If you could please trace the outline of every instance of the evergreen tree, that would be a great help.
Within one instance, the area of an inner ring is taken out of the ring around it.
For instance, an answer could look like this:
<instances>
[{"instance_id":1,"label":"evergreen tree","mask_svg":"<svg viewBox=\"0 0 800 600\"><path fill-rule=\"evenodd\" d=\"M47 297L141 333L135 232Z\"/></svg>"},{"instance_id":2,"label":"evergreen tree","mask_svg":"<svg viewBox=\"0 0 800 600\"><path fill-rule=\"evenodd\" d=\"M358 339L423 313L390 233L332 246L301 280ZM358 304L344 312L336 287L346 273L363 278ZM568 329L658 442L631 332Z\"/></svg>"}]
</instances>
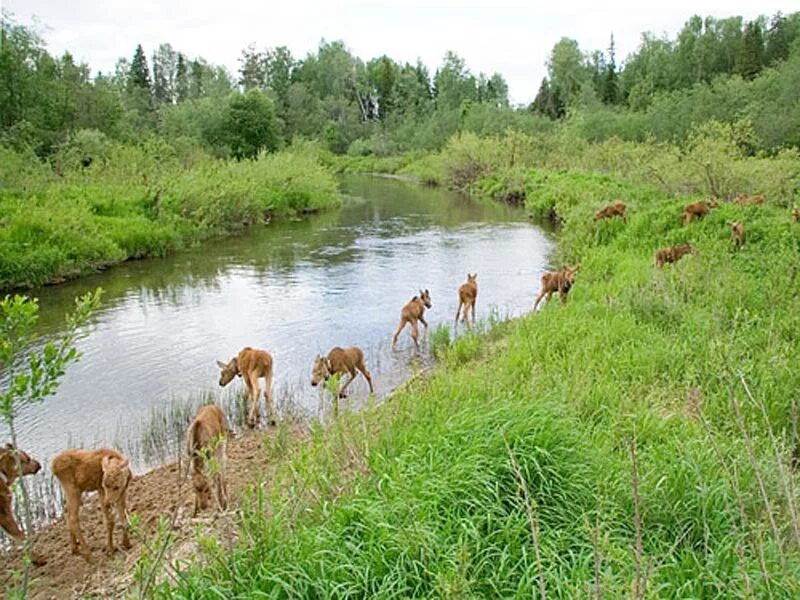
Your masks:
<instances>
[{"instance_id":1,"label":"evergreen tree","mask_svg":"<svg viewBox=\"0 0 800 600\"><path fill-rule=\"evenodd\" d=\"M763 67L764 61L764 41L761 27L758 21L752 21L746 25L739 54L737 58L736 68L736 72L746 79L752 79L760 72Z\"/></svg>"},{"instance_id":2,"label":"evergreen tree","mask_svg":"<svg viewBox=\"0 0 800 600\"><path fill-rule=\"evenodd\" d=\"M764 66L771 66L778 62L786 59L789 55L792 38L791 32L786 19L779 11L772 19L767 35L766 45L764 55Z\"/></svg>"},{"instance_id":3,"label":"evergreen tree","mask_svg":"<svg viewBox=\"0 0 800 600\"><path fill-rule=\"evenodd\" d=\"M243 50L239 61L241 65L239 69L239 85L246 91L254 88L258 89L262 89L266 87L266 56L261 52L257 51L252 44Z\"/></svg>"},{"instance_id":4,"label":"evergreen tree","mask_svg":"<svg viewBox=\"0 0 800 600\"><path fill-rule=\"evenodd\" d=\"M145 54L140 43L136 49L132 60L130 64L130 68L128 74L128 86L129 90L136 88L146 90L149 94L151 90L151 83L149 70Z\"/></svg>"},{"instance_id":5,"label":"evergreen tree","mask_svg":"<svg viewBox=\"0 0 800 600\"><path fill-rule=\"evenodd\" d=\"M600 97L603 102L607 104L616 104L618 100L618 78L615 60L615 44L613 35L612 33L608 53L608 62L606 63L604 75L602 81L600 92Z\"/></svg>"}]
</instances>

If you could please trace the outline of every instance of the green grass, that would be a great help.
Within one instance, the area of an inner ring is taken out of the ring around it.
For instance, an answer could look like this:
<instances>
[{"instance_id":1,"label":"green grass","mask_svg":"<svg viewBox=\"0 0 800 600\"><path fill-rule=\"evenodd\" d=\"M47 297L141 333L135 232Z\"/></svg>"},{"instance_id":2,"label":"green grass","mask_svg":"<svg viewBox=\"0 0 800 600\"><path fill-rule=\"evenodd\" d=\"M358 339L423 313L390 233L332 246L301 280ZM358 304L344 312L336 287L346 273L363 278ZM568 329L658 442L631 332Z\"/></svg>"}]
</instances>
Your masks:
<instances>
[{"instance_id":1,"label":"green grass","mask_svg":"<svg viewBox=\"0 0 800 600\"><path fill-rule=\"evenodd\" d=\"M177 158L166 157L161 164L159 154L152 150L140 153L131 150L87 170L66 173L62 179L33 168L20 170L16 177L4 170L1 177L10 184L0 189L0 289L24 288L72 277L129 259L164 256L173 251L212 237L236 234L255 224L267 222L274 217L288 217L337 206L340 200L335 178L329 170L309 155L288 152L265 155L254 161L224 162L201 157L195 164L183 165Z\"/></svg>"},{"instance_id":2,"label":"green grass","mask_svg":"<svg viewBox=\"0 0 800 600\"><path fill-rule=\"evenodd\" d=\"M164 585L158 592L165 597L193 598L300 597L539 597L633 597L637 588L643 597L797 597L800 592L800 524L797 519L796 478L788 463L795 448L797 391L800 387L800 300L795 276L800 255L800 229L783 207L724 205L699 222L681 228L678 217L687 198L672 198L657 189L604 176L527 172L529 207L554 206L565 219L555 262L580 260L583 265L566 307L556 302L520 320L499 324L482 335L468 333L452 340L444 328L435 333L441 363L432 375L419 378L374 410L345 416L288 459L267 492L260 488L244 505L238 543L231 552L211 549L203 567L187 565L177 586ZM701 251L659 271L652 265L655 248L690 239ZM630 221L593 222L593 210L620 197L631 205ZM743 219L748 242L736 253L730 247L727 219Z\"/></svg>"}]
</instances>

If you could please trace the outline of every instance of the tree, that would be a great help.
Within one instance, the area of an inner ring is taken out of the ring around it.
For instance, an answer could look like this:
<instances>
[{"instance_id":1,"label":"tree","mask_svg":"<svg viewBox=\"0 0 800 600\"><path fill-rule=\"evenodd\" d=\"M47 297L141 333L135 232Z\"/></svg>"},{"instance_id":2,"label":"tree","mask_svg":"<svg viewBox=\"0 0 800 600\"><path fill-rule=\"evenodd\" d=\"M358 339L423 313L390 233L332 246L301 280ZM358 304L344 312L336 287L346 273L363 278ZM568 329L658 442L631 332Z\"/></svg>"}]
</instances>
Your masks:
<instances>
[{"instance_id":1,"label":"tree","mask_svg":"<svg viewBox=\"0 0 800 600\"><path fill-rule=\"evenodd\" d=\"M764 44L761 26L758 21L747 22L743 35L741 48L736 63L736 72L741 75L744 79L752 79L762 70L764 63Z\"/></svg>"},{"instance_id":2,"label":"tree","mask_svg":"<svg viewBox=\"0 0 800 600\"><path fill-rule=\"evenodd\" d=\"M190 98L190 87L188 75L188 70L186 64L186 59L182 53L178 53L176 65L175 84L175 96L178 103L183 102Z\"/></svg>"},{"instance_id":3,"label":"tree","mask_svg":"<svg viewBox=\"0 0 800 600\"><path fill-rule=\"evenodd\" d=\"M590 74L584 63L577 41L567 38L563 38L554 46L547 64L551 89L560 99L567 108L577 101L584 83L590 80Z\"/></svg>"},{"instance_id":4,"label":"tree","mask_svg":"<svg viewBox=\"0 0 800 600\"><path fill-rule=\"evenodd\" d=\"M37 339L34 331L38 318L38 302L22 295L7 296L0 303L0 365L8 375L7 382L0 392L0 416L8 429L12 445L18 447L16 427L16 418L24 407L38 404L55 392L68 364L78 359L80 355L75 346L91 316L92 312L99 306L101 293L100 289L76 299L75 311L67 316L65 331L57 338L49 341L40 349L31 349ZM26 531L25 554L30 557L32 525L33 518L25 478L21 477L18 482L23 501L23 511ZM22 598L27 594L30 560L25 562L21 584Z\"/></svg>"},{"instance_id":5,"label":"tree","mask_svg":"<svg viewBox=\"0 0 800 600\"><path fill-rule=\"evenodd\" d=\"M242 51L242 54L239 60L240 64L239 73L239 85L246 91L254 88L258 89L262 89L266 87L267 74L266 73L266 58L264 54L256 50L253 44Z\"/></svg>"},{"instance_id":6,"label":"tree","mask_svg":"<svg viewBox=\"0 0 800 600\"><path fill-rule=\"evenodd\" d=\"M226 113L223 119L223 139L230 149L233 156L238 159L254 158L263 150L271 151L277 149L279 142L278 126L273 103L261 90L252 89L244 93L235 93L230 96Z\"/></svg>"},{"instance_id":7,"label":"tree","mask_svg":"<svg viewBox=\"0 0 800 600\"><path fill-rule=\"evenodd\" d=\"M615 60L615 46L613 34L612 33L608 53L608 61L605 66L604 74L601 83L600 94L600 99L607 104L616 104L618 100L618 79Z\"/></svg>"},{"instance_id":8,"label":"tree","mask_svg":"<svg viewBox=\"0 0 800 600\"><path fill-rule=\"evenodd\" d=\"M467 67L464 59L449 50L445 55L443 64L434 76L434 94L437 107L445 109L451 109L460 108L464 100L476 100L477 92L476 80Z\"/></svg>"},{"instance_id":9,"label":"tree","mask_svg":"<svg viewBox=\"0 0 800 600\"><path fill-rule=\"evenodd\" d=\"M153 55L152 63L153 73L153 96L156 103L161 104L170 104L174 103L176 94L175 88L176 82L176 75L178 56L170 44L160 44L157 50Z\"/></svg>"},{"instance_id":10,"label":"tree","mask_svg":"<svg viewBox=\"0 0 800 600\"><path fill-rule=\"evenodd\" d=\"M128 86L129 90L137 89L146 90L149 95L151 91L151 83L149 70L145 54L140 43L136 48L128 73Z\"/></svg>"}]
</instances>

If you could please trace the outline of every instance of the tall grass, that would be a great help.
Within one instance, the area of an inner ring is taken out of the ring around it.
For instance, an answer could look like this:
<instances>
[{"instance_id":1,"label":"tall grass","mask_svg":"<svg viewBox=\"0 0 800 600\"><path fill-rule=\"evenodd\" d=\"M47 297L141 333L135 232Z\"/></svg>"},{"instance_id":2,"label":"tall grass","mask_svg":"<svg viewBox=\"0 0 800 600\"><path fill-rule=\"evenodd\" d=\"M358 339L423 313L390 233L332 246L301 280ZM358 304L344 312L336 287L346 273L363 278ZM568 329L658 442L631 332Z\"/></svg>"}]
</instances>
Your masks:
<instances>
[{"instance_id":1,"label":"tall grass","mask_svg":"<svg viewBox=\"0 0 800 600\"><path fill-rule=\"evenodd\" d=\"M682 228L678 218L687 197L674 197L657 184L632 183L613 176L521 171L529 207L554 207L564 220L556 262L580 260L583 265L566 306L555 302L536 313L492 329L488 335L436 333L440 367L394 395L377 409L341 418L289 459L265 495L263 488L243 508L239 543L232 553L214 556L203 568L186 565L180 583L157 590L164 597L250 597L256 592L273 597L798 597L800 564L795 471L791 470L797 416L791 404L799 387L800 298L794 277L800 254L800 227L777 201L759 207L724 203L703 220ZM701 251L661 270L653 266L654 249L688 239ZM630 222L592 220L595 208L621 197L630 205ZM741 251L731 249L727 221L743 219L749 235ZM477 184L490 186L491 170Z\"/></svg>"},{"instance_id":2,"label":"tall grass","mask_svg":"<svg viewBox=\"0 0 800 600\"><path fill-rule=\"evenodd\" d=\"M330 171L309 154L287 152L263 155L254 161L216 161L202 155L178 155L175 150L160 143L144 149L133 147L114 148L106 158L96 160L89 168L75 167L58 177L44 168L24 167L29 161L18 159L0 166L0 181L8 184L0 188L0 289L27 287L57 281L130 259L163 256L172 251L211 237L234 234L275 217L292 216L336 206L340 200L336 182Z\"/></svg>"}]
</instances>

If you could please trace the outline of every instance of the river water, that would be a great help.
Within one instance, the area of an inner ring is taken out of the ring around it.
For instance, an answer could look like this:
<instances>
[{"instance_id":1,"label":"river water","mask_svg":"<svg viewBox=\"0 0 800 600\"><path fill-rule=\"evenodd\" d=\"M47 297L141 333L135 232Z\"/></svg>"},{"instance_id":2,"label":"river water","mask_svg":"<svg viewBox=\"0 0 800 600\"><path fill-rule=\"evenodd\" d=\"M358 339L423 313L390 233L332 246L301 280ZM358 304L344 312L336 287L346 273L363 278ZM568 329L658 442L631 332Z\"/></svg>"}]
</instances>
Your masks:
<instances>
[{"instance_id":1,"label":"river water","mask_svg":"<svg viewBox=\"0 0 800 600\"><path fill-rule=\"evenodd\" d=\"M81 280L32 291L40 299L42 339L58 333L75 296L101 285L105 291L102 307L79 345L81 361L71 364L56 394L42 404L22 411L18 421L19 444L46 465L60 451L70 446L131 448L154 410L204 395L229 398L243 387L238 377L226 391L218 387L217 359L226 361L247 345L270 350L275 360L275 396L282 405L312 416L320 409L320 392L309 384L313 357L335 346L359 345L364 349L379 400L412 372L414 360L425 364L431 347L428 335L418 356L406 328L395 351L389 345L401 308L421 287L430 289L433 306L426 316L433 330L441 322L452 326L457 303L456 289L471 271L479 275L478 318L515 316L531 309L552 243L545 232L529 222L523 212L503 205L478 202L453 193L380 177L350 176L340 180L346 197L342 209L293 222L277 222L239 237L215 241L165 258L130 262ZM367 398L367 384L360 378L349 388L354 399ZM134 459L139 470L151 465L140 456Z\"/></svg>"}]
</instances>

